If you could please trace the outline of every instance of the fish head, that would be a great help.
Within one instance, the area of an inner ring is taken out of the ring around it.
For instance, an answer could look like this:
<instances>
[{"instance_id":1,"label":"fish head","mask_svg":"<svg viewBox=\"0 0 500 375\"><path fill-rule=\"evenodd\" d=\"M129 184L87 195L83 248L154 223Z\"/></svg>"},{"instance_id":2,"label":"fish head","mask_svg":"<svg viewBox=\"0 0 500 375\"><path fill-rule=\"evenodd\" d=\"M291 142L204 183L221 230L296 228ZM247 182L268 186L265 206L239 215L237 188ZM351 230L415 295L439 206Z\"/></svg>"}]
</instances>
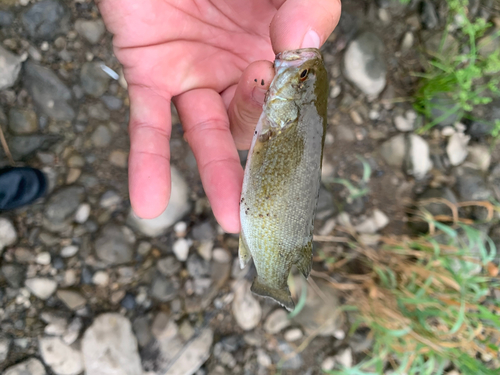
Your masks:
<instances>
[{"instance_id":1,"label":"fish head","mask_svg":"<svg viewBox=\"0 0 500 375\"><path fill-rule=\"evenodd\" d=\"M327 74L325 69L320 51L313 48L306 48L295 50L287 51L277 54L275 62L275 76L267 94L264 109L270 127L279 130L296 121L299 115L299 110L303 104L313 102L323 107L321 111L326 110L326 105L328 86Z\"/></svg>"}]
</instances>

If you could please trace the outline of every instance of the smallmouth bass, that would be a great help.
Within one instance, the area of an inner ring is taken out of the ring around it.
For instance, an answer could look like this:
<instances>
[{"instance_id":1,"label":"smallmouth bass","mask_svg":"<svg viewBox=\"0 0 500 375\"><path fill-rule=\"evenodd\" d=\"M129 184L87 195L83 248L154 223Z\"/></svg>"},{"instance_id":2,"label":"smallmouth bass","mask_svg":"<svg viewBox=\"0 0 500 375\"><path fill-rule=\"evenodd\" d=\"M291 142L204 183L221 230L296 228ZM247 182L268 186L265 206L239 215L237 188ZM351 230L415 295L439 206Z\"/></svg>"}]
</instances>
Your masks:
<instances>
[{"instance_id":1,"label":"smallmouth bass","mask_svg":"<svg viewBox=\"0 0 500 375\"><path fill-rule=\"evenodd\" d=\"M243 269L252 257L258 274L250 289L255 294L273 299L289 310L293 310L295 306L288 287L287 280L293 264L307 278L311 270L313 224L320 184L322 157L327 120L328 77L319 49L308 48L281 52L276 56L274 78L267 93L262 114L257 124L246 164L240 206L241 233L239 243L239 262Z\"/></svg>"}]
</instances>

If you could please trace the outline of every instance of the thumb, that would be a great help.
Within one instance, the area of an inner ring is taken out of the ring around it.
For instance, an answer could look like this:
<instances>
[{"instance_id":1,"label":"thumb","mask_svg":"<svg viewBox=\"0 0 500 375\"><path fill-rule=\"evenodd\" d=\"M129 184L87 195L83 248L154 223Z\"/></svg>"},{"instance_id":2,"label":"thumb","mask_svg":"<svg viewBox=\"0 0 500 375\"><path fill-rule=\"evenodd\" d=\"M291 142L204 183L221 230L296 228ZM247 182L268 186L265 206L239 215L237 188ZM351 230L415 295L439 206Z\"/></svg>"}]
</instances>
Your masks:
<instances>
[{"instance_id":1,"label":"thumb","mask_svg":"<svg viewBox=\"0 0 500 375\"><path fill-rule=\"evenodd\" d=\"M273 64L268 61L255 61L246 68L241 77L232 100L229 106L228 111L231 130L237 149L249 149L252 139L254 130L262 111L265 95L274 76Z\"/></svg>"}]
</instances>

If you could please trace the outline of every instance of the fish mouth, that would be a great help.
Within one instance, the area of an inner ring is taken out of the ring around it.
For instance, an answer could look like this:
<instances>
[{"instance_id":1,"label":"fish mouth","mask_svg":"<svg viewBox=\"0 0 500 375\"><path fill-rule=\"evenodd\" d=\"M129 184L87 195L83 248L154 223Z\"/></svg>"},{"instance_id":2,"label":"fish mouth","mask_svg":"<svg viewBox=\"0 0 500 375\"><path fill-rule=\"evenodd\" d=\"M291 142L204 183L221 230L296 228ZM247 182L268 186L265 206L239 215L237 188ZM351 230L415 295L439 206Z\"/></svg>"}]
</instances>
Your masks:
<instances>
[{"instance_id":1,"label":"fish mouth","mask_svg":"<svg viewBox=\"0 0 500 375\"><path fill-rule=\"evenodd\" d=\"M305 61L309 60L316 59L322 60L322 56L319 49L313 48L301 48L303 49L288 50L281 52L276 55L275 63L274 63L276 70L280 70L280 68L285 68L294 66L298 66L302 65Z\"/></svg>"}]
</instances>

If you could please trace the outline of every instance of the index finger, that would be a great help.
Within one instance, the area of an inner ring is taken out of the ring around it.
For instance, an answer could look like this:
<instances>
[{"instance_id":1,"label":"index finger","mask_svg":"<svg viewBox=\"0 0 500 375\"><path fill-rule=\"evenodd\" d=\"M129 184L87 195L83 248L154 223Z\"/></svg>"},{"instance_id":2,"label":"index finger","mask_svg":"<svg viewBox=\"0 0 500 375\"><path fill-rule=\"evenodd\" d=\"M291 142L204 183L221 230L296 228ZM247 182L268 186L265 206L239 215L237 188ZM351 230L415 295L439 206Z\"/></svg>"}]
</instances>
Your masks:
<instances>
[{"instance_id":1,"label":"index finger","mask_svg":"<svg viewBox=\"0 0 500 375\"><path fill-rule=\"evenodd\" d=\"M287 0L280 6L271 23L270 30L270 36L275 54L286 50L301 48L319 48L326 40L339 22L341 11L341 0Z\"/></svg>"}]
</instances>

